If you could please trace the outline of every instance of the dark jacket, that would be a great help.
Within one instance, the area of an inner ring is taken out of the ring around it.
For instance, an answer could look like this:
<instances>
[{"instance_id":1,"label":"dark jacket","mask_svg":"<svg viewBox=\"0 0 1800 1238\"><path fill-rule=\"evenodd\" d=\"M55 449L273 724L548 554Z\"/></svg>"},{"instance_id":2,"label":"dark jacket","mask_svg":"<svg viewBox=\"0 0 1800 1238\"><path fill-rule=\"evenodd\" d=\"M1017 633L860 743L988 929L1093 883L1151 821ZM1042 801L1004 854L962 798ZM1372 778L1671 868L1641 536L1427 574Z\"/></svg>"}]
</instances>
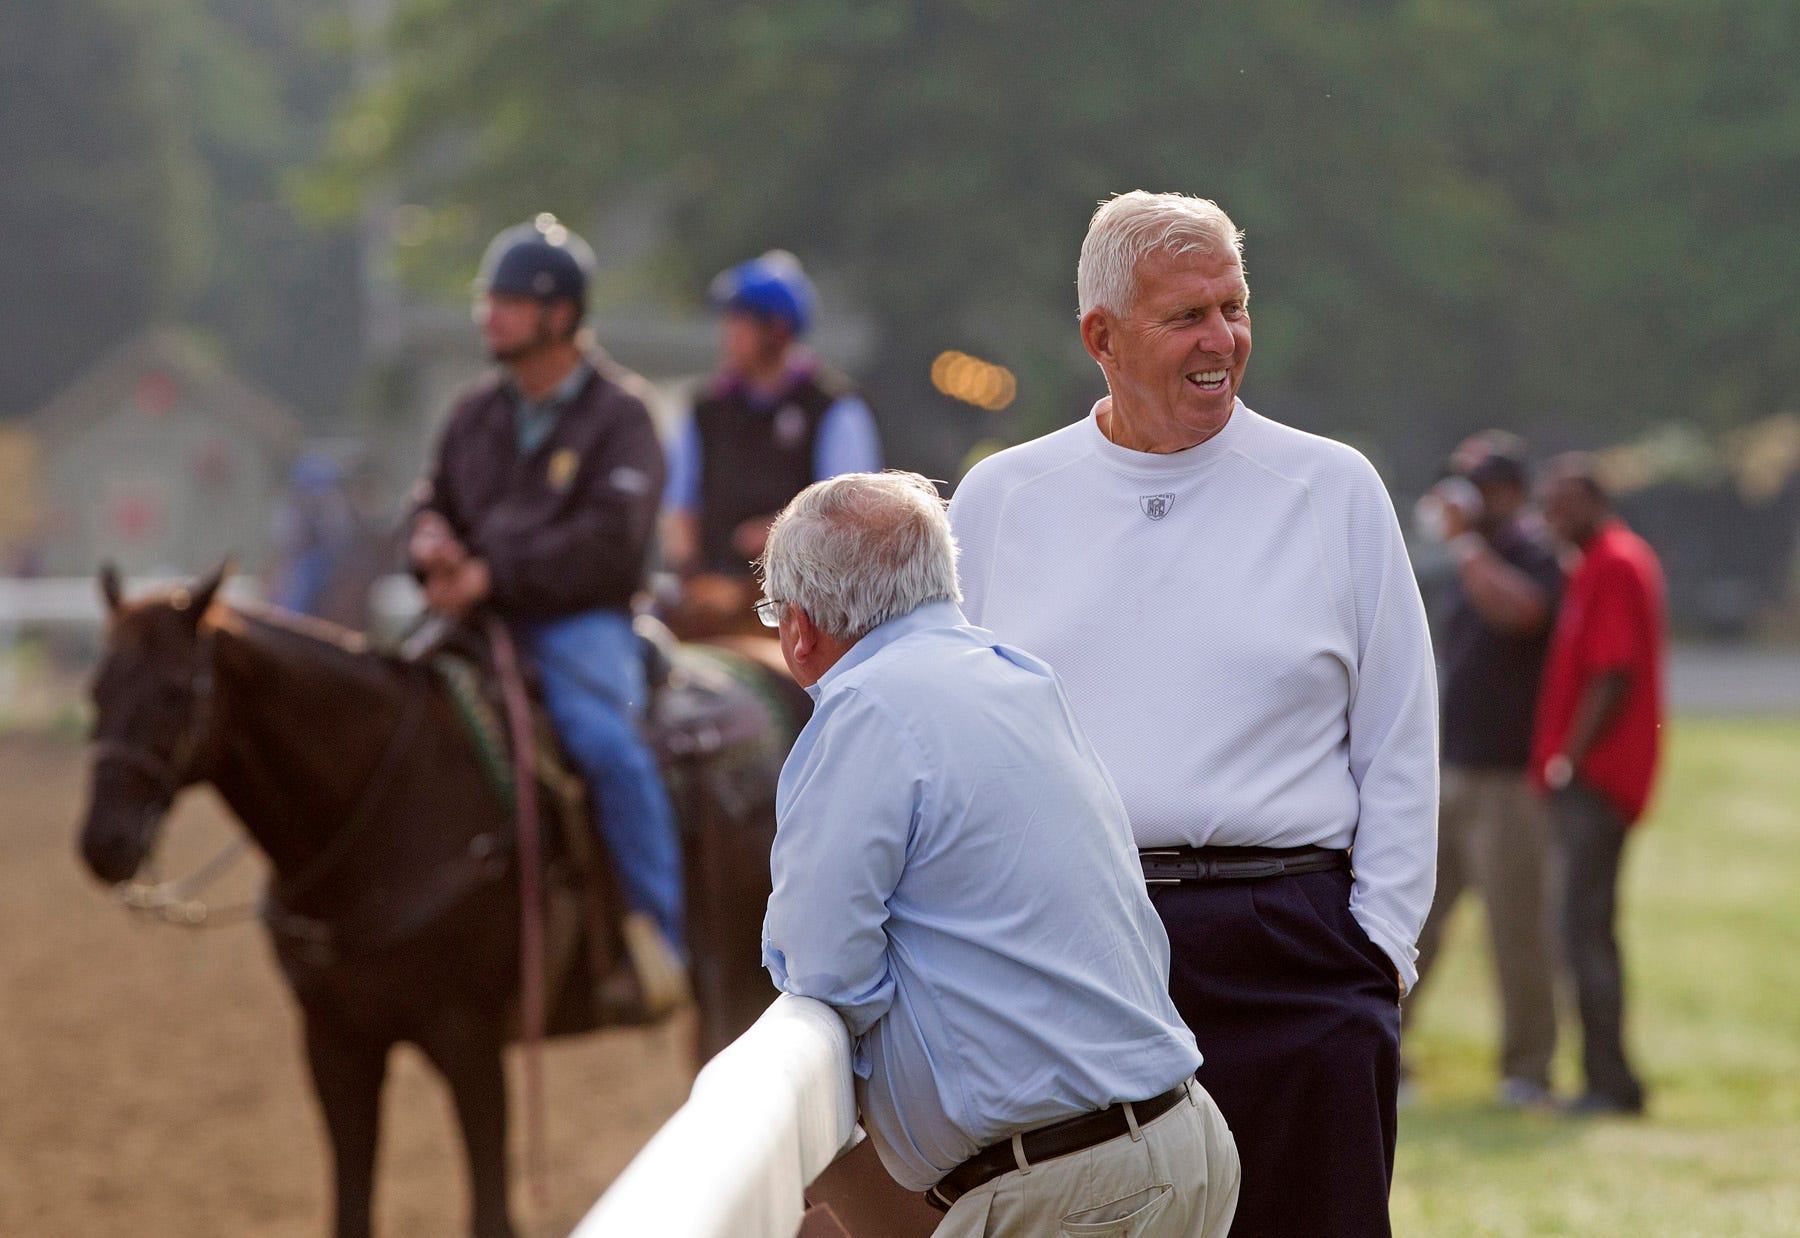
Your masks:
<instances>
[{"instance_id":1,"label":"dark jacket","mask_svg":"<svg viewBox=\"0 0 1800 1238\"><path fill-rule=\"evenodd\" d=\"M1564 576L1556 554L1540 536L1516 522L1492 533L1488 540L1497 555L1530 578L1544 591L1551 615L1539 630L1526 634L1508 633L1487 624L1458 581L1445 612L1438 650L1442 671L1440 707L1443 731L1442 761L1469 769L1525 771L1529 758L1538 693L1558 606L1564 590Z\"/></svg>"},{"instance_id":2,"label":"dark jacket","mask_svg":"<svg viewBox=\"0 0 1800 1238\"><path fill-rule=\"evenodd\" d=\"M594 609L626 609L643 582L648 551L665 478L664 456L642 398L642 380L598 355L588 359L595 372L562 410L547 440L526 456L518 453L513 398L502 373L492 374L461 395L446 421L418 509L441 513L470 552L486 561L492 578L492 603L502 614L523 619L546 619Z\"/></svg>"}]
</instances>

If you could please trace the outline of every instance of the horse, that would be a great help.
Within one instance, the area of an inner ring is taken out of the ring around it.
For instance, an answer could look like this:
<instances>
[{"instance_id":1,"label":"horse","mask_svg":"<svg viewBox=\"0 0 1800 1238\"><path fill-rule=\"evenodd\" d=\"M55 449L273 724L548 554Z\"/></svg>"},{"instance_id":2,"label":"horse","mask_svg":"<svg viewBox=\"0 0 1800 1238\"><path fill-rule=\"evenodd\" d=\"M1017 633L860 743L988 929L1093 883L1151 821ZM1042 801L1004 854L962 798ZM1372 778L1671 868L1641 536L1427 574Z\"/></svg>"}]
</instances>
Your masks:
<instances>
[{"instance_id":1,"label":"horse","mask_svg":"<svg viewBox=\"0 0 1800 1238\"><path fill-rule=\"evenodd\" d=\"M332 1149L335 1233L343 1238L369 1234L381 1087L392 1046L414 1043L448 1083L461 1129L469 1177L471 1232L479 1238L510 1236L506 1152L507 1106L502 1054L514 1024L520 981L521 900L510 808L497 792L457 705L427 665L373 652L361 637L322 622L218 601L225 568L191 587L128 603L111 568L100 573L108 615L105 646L91 692L94 716L89 802L80 835L80 853L96 878L116 884L133 878L153 850L164 814L184 787L208 781L233 811L273 870L262 914L280 968L302 1011L305 1055ZM756 928L767 892L773 777L799 724L792 681L753 661L713 653L743 679L738 702L753 701L766 731L733 768L718 744L690 743L671 786L685 830L703 846L688 849L694 973L704 1050L716 1049L749 1024L774 994L759 966Z\"/></svg>"}]
</instances>

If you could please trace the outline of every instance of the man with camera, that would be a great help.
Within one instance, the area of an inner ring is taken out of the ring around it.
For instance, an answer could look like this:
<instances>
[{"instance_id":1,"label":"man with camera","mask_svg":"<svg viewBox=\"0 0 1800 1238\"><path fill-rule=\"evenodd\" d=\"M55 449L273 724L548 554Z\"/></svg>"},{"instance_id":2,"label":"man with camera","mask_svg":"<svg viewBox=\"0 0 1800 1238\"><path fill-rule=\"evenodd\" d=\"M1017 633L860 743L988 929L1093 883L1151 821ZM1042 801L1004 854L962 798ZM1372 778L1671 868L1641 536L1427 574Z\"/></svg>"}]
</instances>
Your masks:
<instances>
[{"instance_id":1,"label":"man with camera","mask_svg":"<svg viewBox=\"0 0 1800 1238\"><path fill-rule=\"evenodd\" d=\"M1441 661L1442 762L1437 891L1419 940L1418 978L1423 983L1441 945L1445 924L1464 891L1475 890L1484 898L1502 1010L1499 1104L1508 1107L1547 1107L1554 1103L1548 1074L1556 1037L1553 960L1545 899L1547 831L1543 810L1527 779L1536 702L1563 577L1556 555L1526 510L1529 492L1525 444L1514 435L1490 430L1466 440L1451 457L1451 474L1421 500L1418 515L1426 531L1442 539L1454 562L1455 582L1441 617L1438 650Z\"/></svg>"}]
</instances>

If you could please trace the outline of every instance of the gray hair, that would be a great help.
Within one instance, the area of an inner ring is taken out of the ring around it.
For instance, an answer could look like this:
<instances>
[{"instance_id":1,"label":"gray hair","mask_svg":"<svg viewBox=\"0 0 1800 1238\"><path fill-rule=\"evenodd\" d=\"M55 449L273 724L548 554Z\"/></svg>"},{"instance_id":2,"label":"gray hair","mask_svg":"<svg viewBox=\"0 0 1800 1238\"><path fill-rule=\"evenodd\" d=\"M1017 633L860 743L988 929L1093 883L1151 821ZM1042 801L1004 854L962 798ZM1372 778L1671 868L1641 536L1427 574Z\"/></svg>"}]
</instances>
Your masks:
<instances>
[{"instance_id":1,"label":"gray hair","mask_svg":"<svg viewBox=\"0 0 1800 1238\"><path fill-rule=\"evenodd\" d=\"M958 548L942 501L933 483L915 472L846 473L808 486L780 514L771 529L759 567L766 596L801 608L827 635L844 640L857 640L875 627L933 600L961 601L956 571Z\"/></svg>"},{"instance_id":2,"label":"gray hair","mask_svg":"<svg viewBox=\"0 0 1800 1238\"><path fill-rule=\"evenodd\" d=\"M1213 254L1225 249L1233 250L1242 266L1243 234L1220 207L1210 200L1178 194L1133 190L1102 202L1092 217L1080 253L1077 272L1078 314L1083 317L1098 306L1119 315L1129 313L1136 298L1136 270L1141 261L1155 251L1178 256L1191 253Z\"/></svg>"}]
</instances>

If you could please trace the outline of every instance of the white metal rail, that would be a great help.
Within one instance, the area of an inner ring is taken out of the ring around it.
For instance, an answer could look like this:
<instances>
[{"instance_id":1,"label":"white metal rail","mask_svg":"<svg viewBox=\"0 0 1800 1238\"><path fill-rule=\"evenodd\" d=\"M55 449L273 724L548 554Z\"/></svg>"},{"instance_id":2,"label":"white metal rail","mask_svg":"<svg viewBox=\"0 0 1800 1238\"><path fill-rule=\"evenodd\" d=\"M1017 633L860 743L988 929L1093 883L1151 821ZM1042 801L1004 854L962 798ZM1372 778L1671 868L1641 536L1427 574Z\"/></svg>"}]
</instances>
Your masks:
<instances>
[{"instance_id":1,"label":"white metal rail","mask_svg":"<svg viewBox=\"0 0 1800 1238\"><path fill-rule=\"evenodd\" d=\"M702 1069L687 1101L648 1143L574 1231L572 1238L618 1238L653 1234L663 1238L793 1238L804 1211L803 1190L852 1143L855 1131L855 1105L850 1065L851 1041L837 1013L812 999L783 994L753 1026Z\"/></svg>"}]
</instances>

